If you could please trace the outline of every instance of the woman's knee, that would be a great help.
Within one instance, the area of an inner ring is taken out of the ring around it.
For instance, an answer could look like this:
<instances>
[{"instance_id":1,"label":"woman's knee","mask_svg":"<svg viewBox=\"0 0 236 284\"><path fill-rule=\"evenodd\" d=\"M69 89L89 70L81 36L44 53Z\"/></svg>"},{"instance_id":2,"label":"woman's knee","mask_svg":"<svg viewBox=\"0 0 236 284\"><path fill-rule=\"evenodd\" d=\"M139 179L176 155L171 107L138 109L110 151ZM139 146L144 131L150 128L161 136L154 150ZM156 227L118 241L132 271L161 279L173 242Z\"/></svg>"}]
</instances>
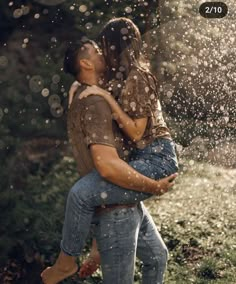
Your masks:
<instances>
[{"instance_id":1,"label":"woman's knee","mask_svg":"<svg viewBox=\"0 0 236 284\"><path fill-rule=\"evenodd\" d=\"M78 182L74 184L74 185L70 190L68 196L68 200L72 201L73 202L82 202L88 200L89 191L88 189L83 182L78 181Z\"/></svg>"}]
</instances>

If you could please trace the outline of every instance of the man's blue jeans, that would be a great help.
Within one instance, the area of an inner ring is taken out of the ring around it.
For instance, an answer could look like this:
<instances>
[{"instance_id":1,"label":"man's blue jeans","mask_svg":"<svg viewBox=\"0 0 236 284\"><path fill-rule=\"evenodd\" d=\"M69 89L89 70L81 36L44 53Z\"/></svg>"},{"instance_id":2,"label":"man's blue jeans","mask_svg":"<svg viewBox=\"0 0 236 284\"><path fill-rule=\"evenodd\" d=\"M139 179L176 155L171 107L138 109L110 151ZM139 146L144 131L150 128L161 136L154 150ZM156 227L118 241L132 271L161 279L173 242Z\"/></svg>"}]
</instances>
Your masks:
<instances>
[{"instance_id":1,"label":"man's blue jeans","mask_svg":"<svg viewBox=\"0 0 236 284\"><path fill-rule=\"evenodd\" d=\"M101 258L102 271L104 284L132 284L134 281L134 268L136 255L143 262L142 273L142 284L162 284L168 256L168 251L160 235L157 230L152 218L143 204L141 202L136 208L115 209L108 213L103 214L94 218L92 227L94 232Z\"/></svg>"},{"instance_id":2,"label":"man's blue jeans","mask_svg":"<svg viewBox=\"0 0 236 284\"><path fill-rule=\"evenodd\" d=\"M100 206L104 204L120 204L137 203L152 196L152 195L122 188L103 179L95 169L90 173L78 181L70 190L67 200L65 219L63 230L63 237L61 243L61 248L66 254L74 256L80 255L85 243L86 238L87 238L94 212L96 206ZM172 141L165 139L158 139L143 150L136 149L129 164L131 166L139 172L144 175L154 179L159 179L169 175L177 171L178 167L175 151L175 146Z\"/></svg>"}]
</instances>

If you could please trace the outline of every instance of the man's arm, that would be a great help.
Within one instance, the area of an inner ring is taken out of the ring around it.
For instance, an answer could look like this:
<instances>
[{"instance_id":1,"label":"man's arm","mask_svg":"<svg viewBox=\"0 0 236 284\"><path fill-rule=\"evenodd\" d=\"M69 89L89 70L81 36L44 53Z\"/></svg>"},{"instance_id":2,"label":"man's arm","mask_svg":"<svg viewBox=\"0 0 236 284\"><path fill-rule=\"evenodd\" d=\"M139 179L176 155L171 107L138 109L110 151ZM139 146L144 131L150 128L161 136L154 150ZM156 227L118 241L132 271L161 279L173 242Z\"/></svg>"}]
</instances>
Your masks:
<instances>
[{"instance_id":1,"label":"man's arm","mask_svg":"<svg viewBox=\"0 0 236 284\"><path fill-rule=\"evenodd\" d=\"M174 180L178 174L174 174L166 178L156 181L145 176L139 173L125 162L119 158L118 154L115 148L109 146L96 144L92 144L90 147L91 152L95 167L103 178L119 186L127 189L159 195L165 193L168 189L174 185Z\"/></svg>"},{"instance_id":2,"label":"man's arm","mask_svg":"<svg viewBox=\"0 0 236 284\"><path fill-rule=\"evenodd\" d=\"M154 194L161 194L161 191L165 192L174 184L170 181L176 177L176 175L157 181L149 178L139 173L130 166L119 157L116 149L116 145L112 125L112 115L111 110L107 102L102 98L98 96L89 96L91 97L84 98L86 105L84 116L83 133L84 131L86 144L90 149L93 161L96 168L102 177L115 184L124 188Z\"/></svg>"}]
</instances>

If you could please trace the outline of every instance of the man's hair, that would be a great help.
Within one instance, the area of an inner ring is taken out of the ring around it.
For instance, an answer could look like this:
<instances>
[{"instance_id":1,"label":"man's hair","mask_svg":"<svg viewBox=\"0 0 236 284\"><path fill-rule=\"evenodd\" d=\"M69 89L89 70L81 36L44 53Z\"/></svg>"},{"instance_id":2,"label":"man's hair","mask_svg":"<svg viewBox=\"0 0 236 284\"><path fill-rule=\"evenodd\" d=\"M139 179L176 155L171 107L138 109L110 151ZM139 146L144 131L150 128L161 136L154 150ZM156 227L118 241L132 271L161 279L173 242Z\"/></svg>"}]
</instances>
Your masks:
<instances>
[{"instance_id":1,"label":"man's hair","mask_svg":"<svg viewBox=\"0 0 236 284\"><path fill-rule=\"evenodd\" d=\"M77 63L78 56L80 59L84 58L88 58L87 47L86 49L85 44L90 43L88 44L92 44L94 43L90 40L82 40L74 43L70 43L65 53L64 62L64 68L63 68L65 73L68 73L76 77L80 72L80 69L78 64Z\"/></svg>"}]
</instances>

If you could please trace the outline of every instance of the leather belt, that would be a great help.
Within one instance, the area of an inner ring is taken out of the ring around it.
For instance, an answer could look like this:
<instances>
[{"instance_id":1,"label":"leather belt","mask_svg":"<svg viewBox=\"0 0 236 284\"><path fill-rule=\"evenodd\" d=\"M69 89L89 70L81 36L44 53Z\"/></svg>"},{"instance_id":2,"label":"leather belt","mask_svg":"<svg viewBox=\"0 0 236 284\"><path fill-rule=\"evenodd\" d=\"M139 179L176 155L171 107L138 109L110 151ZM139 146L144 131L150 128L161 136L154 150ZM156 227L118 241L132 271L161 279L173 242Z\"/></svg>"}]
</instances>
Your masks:
<instances>
[{"instance_id":1,"label":"leather belt","mask_svg":"<svg viewBox=\"0 0 236 284\"><path fill-rule=\"evenodd\" d=\"M105 205L99 206L95 208L95 213L98 214L99 214L111 211L118 208L118 209L127 208L132 208L137 206L137 204L135 203L133 204L117 204Z\"/></svg>"}]
</instances>

